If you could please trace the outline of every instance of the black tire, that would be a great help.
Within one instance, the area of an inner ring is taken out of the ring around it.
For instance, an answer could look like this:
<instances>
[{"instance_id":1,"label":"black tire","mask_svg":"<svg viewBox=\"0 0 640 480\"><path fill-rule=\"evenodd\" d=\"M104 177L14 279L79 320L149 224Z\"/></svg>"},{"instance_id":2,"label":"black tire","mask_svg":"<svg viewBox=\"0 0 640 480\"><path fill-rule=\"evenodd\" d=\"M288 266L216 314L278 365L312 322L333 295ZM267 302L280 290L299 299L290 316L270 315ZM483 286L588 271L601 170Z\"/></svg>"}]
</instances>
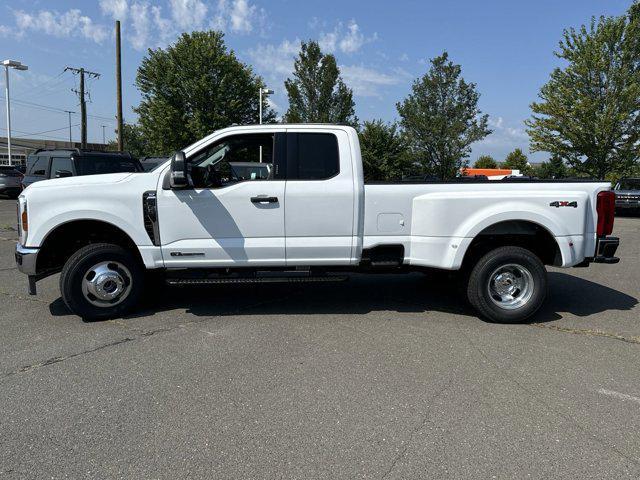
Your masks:
<instances>
[{"instance_id":1,"label":"black tire","mask_svg":"<svg viewBox=\"0 0 640 480\"><path fill-rule=\"evenodd\" d=\"M130 252L119 246L105 243L87 245L78 250L68 259L63 268L60 277L60 290L62 298L66 305L72 312L86 320L100 320L122 316L136 305L143 291L144 271L137 258ZM92 267L106 264L104 272L108 270L109 274L118 273L117 278L122 281L123 289L122 298L117 297L111 300L103 300L83 291L83 283L96 275ZM102 303L97 305L91 302Z\"/></svg>"},{"instance_id":2,"label":"black tire","mask_svg":"<svg viewBox=\"0 0 640 480\"><path fill-rule=\"evenodd\" d=\"M486 254L476 263L471 272L467 286L467 295L470 303L484 318L496 323L522 323L536 313L544 303L547 293L547 273L543 264L535 254L524 248L512 246L508 246L495 249ZM507 293L502 297L499 293L504 293L504 289L515 289ZM511 292L513 300L505 300ZM522 303L518 304L518 297Z\"/></svg>"}]
</instances>

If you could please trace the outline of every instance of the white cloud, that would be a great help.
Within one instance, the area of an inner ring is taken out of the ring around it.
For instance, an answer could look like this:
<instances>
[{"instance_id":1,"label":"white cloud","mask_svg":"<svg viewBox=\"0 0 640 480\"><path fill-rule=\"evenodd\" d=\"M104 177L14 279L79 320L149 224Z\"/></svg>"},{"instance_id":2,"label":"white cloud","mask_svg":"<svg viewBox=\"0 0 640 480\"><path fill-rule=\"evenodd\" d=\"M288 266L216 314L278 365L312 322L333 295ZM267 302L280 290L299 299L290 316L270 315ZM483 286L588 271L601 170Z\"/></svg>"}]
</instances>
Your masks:
<instances>
[{"instance_id":1,"label":"white cloud","mask_svg":"<svg viewBox=\"0 0 640 480\"><path fill-rule=\"evenodd\" d=\"M151 19L149 14L150 6L147 2L135 3L130 6L131 22L131 26L133 30L133 35L130 35L131 46L137 50L141 50L148 48L150 39L149 39L151 32Z\"/></svg>"},{"instance_id":2,"label":"white cloud","mask_svg":"<svg viewBox=\"0 0 640 480\"><path fill-rule=\"evenodd\" d=\"M127 0L100 0L100 9L103 14L112 16L114 20L119 20L124 21L126 20L129 8Z\"/></svg>"},{"instance_id":3,"label":"white cloud","mask_svg":"<svg viewBox=\"0 0 640 480\"><path fill-rule=\"evenodd\" d=\"M477 143L477 146L511 150L518 147L526 150L529 139L527 133L523 128L519 128L507 125L502 117L499 116L495 118L490 117L488 121L489 128L494 131L482 140Z\"/></svg>"},{"instance_id":4,"label":"white cloud","mask_svg":"<svg viewBox=\"0 0 640 480\"><path fill-rule=\"evenodd\" d=\"M382 97L380 89L383 87L399 84L402 80L399 75L392 75L359 65L340 65L341 75L347 85L351 88L356 96L365 97Z\"/></svg>"},{"instance_id":5,"label":"white cloud","mask_svg":"<svg viewBox=\"0 0 640 480\"><path fill-rule=\"evenodd\" d=\"M377 37L376 35L370 40L366 39L362 33L360 33L358 24L352 19L347 26L348 33L342 38L339 45L341 50L346 53L352 53L358 51L367 41L371 41Z\"/></svg>"},{"instance_id":6,"label":"white cloud","mask_svg":"<svg viewBox=\"0 0 640 480\"><path fill-rule=\"evenodd\" d=\"M295 41L284 40L278 45L274 45L270 44L266 45L259 45L253 49L249 50L249 55L258 72L273 80L281 81L292 73L294 64L294 57L300 52L300 39L293 40Z\"/></svg>"},{"instance_id":7,"label":"white cloud","mask_svg":"<svg viewBox=\"0 0 640 480\"><path fill-rule=\"evenodd\" d=\"M323 52L334 53L336 49L339 38L339 35L337 29L334 29L334 31L326 33L321 33L318 42L320 47Z\"/></svg>"},{"instance_id":8,"label":"white cloud","mask_svg":"<svg viewBox=\"0 0 640 480\"><path fill-rule=\"evenodd\" d=\"M264 10L251 3L247 0L219 0L218 5L217 12L211 23L212 28L224 30L229 30L234 33L242 33L246 34L252 32L256 26L264 27L266 20L266 14Z\"/></svg>"},{"instance_id":9,"label":"white cloud","mask_svg":"<svg viewBox=\"0 0 640 480\"><path fill-rule=\"evenodd\" d=\"M10 35L12 31L12 29L4 25L0 25L0 37L6 37Z\"/></svg>"},{"instance_id":10,"label":"white cloud","mask_svg":"<svg viewBox=\"0 0 640 480\"><path fill-rule=\"evenodd\" d=\"M409 57L407 53L403 53L399 58L400 61L405 62L409 61Z\"/></svg>"},{"instance_id":11,"label":"white cloud","mask_svg":"<svg viewBox=\"0 0 640 480\"><path fill-rule=\"evenodd\" d=\"M62 38L76 36L80 36L98 43L102 43L107 37L107 29L102 25L94 23L92 19L82 14L79 9L72 9L62 14L55 11L42 10L33 14L20 10L14 12L16 22L17 32L19 35L29 30L43 33Z\"/></svg>"},{"instance_id":12,"label":"white cloud","mask_svg":"<svg viewBox=\"0 0 640 480\"><path fill-rule=\"evenodd\" d=\"M169 0L170 11L173 19L180 28L190 30L199 28L204 24L208 10L207 5L200 0Z\"/></svg>"},{"instance_id":13,"label":"white cloud","mask_svg":"<svg viewBox=\"0 0 640 480\"><path fill-rule=\"evenodd\" d=\"M348 24L345 30L342 23L338 23L332 31L328 32L321 32L318 42L322 50L329 53L333 53L338 49L344 53L350 54L359 51L362 46L377 39L377 34L375 33L370 37L366 37L361 33L359 25L353 19Z\"/></svg>"}]
</instances>

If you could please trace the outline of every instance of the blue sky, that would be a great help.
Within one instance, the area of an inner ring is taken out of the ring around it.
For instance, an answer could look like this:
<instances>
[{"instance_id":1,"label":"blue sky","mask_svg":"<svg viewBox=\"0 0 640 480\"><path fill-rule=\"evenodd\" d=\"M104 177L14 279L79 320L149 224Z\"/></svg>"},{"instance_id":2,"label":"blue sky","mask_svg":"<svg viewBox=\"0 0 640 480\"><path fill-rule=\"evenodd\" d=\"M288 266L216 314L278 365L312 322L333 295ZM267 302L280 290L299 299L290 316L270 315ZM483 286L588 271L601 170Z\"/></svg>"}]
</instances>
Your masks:
<instances>
[{"instance_id":1,"label":"blue sky","mask_svg":"<svg viewBox=\"0 0 640 480\"><path fill-rule=\"evenodd\" d=\"M452 60L462 65L464 79L475 82L481 95L480 109L489 115L494 133L474 146L471 160L488 153L500 160L516 146L528 153L528 141L522 121L530 116L529 106L559 60L552 55L564 28L588 23L591 16L624 14L631 0L441 1L398 1L188 0L96 0L74 1L4 0L0 10L0 59L13 58L29 65L29 72L11 71L12 100L12 127L14 137L43 132L40 136L68 139L68 116L60 110L79 111L77 97L71 92L78 80L70 72L62 73L65 66L83 67L103 74L98 80L90 80L89 141L101 141L104 124L107 140L114 137L115 117L115 58L113 20L118 17L123 23L123 80L125 121L136 120L131 108L138 103L140 97L134 85L136 69L148 48L163 47L174 41L179 32L211 28L224 30L228 45L277 92L271 99L280 115L288 107L283 81L290 74L300 40L317 39L325 50L335 54L347 84L354 90L357 112L361 120L380 118L389 121L397 120L395 104L406 96L414 79L428 71L428 60L447 49ZM4 137L7 128L3 108L1 131ZM545 160L546 154L531 155L533 161ZM79 127L73 126L74 141L79 139ZM79 124L79 115L72 115L72 125Z\"/></svg>"}]
</instances>

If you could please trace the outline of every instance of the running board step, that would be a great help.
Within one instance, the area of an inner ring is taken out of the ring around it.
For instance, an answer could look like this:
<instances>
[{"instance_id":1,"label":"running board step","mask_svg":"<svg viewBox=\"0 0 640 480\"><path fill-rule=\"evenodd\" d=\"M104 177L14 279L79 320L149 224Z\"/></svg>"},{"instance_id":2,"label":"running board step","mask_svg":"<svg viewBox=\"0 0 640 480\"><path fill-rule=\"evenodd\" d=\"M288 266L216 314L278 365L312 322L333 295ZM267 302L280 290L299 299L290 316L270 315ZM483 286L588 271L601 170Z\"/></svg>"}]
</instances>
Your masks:
<instances>
[{"instance_id":1,"label":"running board step","mask_svg":"<svg viewBox=\"0 0 640 480\"><path fill-rule=\"evenodd\" d=\"M348 280L348 276L322 276L312 277L293 276L291 277L276 277L222 278L170 278L166 279L166 284L173 286L205 285L220 284L243 284L266 283L303 283L326 282L339 282Z\"/></svg>"}]
</instances>

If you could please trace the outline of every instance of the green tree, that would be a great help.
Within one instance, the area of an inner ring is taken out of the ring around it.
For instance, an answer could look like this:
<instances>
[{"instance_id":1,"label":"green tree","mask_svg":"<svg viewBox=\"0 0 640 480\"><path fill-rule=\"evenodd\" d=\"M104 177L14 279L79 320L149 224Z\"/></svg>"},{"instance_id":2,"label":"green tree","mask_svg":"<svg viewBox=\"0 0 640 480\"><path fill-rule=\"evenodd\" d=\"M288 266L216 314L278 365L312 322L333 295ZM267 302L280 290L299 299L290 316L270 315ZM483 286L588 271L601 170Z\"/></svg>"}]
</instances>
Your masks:
<instances>
[{"instance_id":1,"label":"green tree","mask_svg":"<svg viewBox=\"0 0 640 480\"><path fill-rule=\"evenodd\" d=\"M632 169L640 154L640 4L635 2L626 16L593 18L589 27L583 26L577 30L573 28L564 31L556 56L567 62L566 68L557 68L551 73L550 80L541 89L538 102L531 103L533 115L527 122L532 151L546 151L566 159L569 165L577 172L603 179L611 172L623 173Z\"/></svg>"},{"instance_id":2,"label":"green tree","mask_svg":"<svg viewBox=\"0 0 640 480\"><path fill-rule=\"evenodd\" d=\"M541 163L537 170L537 174L540 178L547 179L555 178L556 179L562 178L566 178L568 174L568 169L561 157L557 155L552 155L549 161Z\"/></svg>"},{"instance_id":3,"label":"green tree","mask_svg":"<svg viewBox=\"0 0 640 480\"><path fill-rule=\"evenodd\" d=\"M216 31L183 33L176 42L165 49L149 50L137 71L136 84L142 95L142 101L135 110L139 117L139 125L148 147L147 155L164 155L181 148L209 134L215 130L235 124L252 124L258 122L258 89L264 86L260 77L256 76L251 68L238 60L233 51L227 51L223 33ZM269 122L275 118L274 112L264 104L264 118Z\"/></svg>"},{"instance_id":4,"label":"green tree","mask_svg":"<svg viewBox=\"0 0 640 480\"><path fill-rule=\"evenodd\" d=\"M474 164L474 168L491 169L498 168L498 164L492 156L488 155L481 155Z\"/></svg>"},{"instance_id":5,"label":"green tree","mask_svg":"<svg viewBox=\"0 0 640 480\"><path fill-rule=\"evenodd\" d=\"M431 67L424 76L414 81L412 91L404 101L397 104L402 126L408 139L410 151L414 159L422 168L424 172L446 179L455 177L460 168L467 166L472 143L480 140L492 132L487 125L488 115L482 115L478 107L479 94L474 83L467 83L461 76L461 67L450 61L447 52L431 60Z\"/></svg>"},{"instance_id":6,"label":"green tree","mask_svg":"<svg viewBox=\"0 0 640 480\"><path fill-rule=\"evenodd\" d=\"M149 148L142 133L140 126L136 124L129 124L125 123L123 126L123 144L124 150L132 154L133 157L139 158L149 156L148 152ZM118 147L117 142L114 140L109 142L108 147L109 150L116 151Z\"/></svg>"},{"instance_id":7,"label":"green tree","mask_svg":"<svg viewBox=\"0 0 640 480\"><path fill-rule=\"evenodd\" d=\"M365 180L386 180L399 179L410 170L405 142L398 129L396 124L386 124L381 120L365 121L360 131L359 135Z\"/></svg>"},{"instance_id":8,"label":"green tree","mask_svg":"<svg viewBox=\"0 0 640 480\"><path fill-rule=\"evenodd\" d=\"M516 148L506 156L504 163L501 165L505 168L510 169L515 169L519 170L521 174L526 174L530 173L531 168L528 162L528 158L522 151L520 148Z\"/></svg>"},{"instance_id":9,"label":"green tree","mask_svg":"<svg viewBox=\"0 0 640 480\"><path fill-rule=\"evenodd\" d=\"M339 69L334 56L330 54L323 54L316 41L302 42L300 53L294 64L293 78L288 78L285 83L289 104L289 108L284 117L286 123L341 123L356 126L358 122L355 112L352 90L347 87L341 78Z\"/></svg>"}]
</instances>

